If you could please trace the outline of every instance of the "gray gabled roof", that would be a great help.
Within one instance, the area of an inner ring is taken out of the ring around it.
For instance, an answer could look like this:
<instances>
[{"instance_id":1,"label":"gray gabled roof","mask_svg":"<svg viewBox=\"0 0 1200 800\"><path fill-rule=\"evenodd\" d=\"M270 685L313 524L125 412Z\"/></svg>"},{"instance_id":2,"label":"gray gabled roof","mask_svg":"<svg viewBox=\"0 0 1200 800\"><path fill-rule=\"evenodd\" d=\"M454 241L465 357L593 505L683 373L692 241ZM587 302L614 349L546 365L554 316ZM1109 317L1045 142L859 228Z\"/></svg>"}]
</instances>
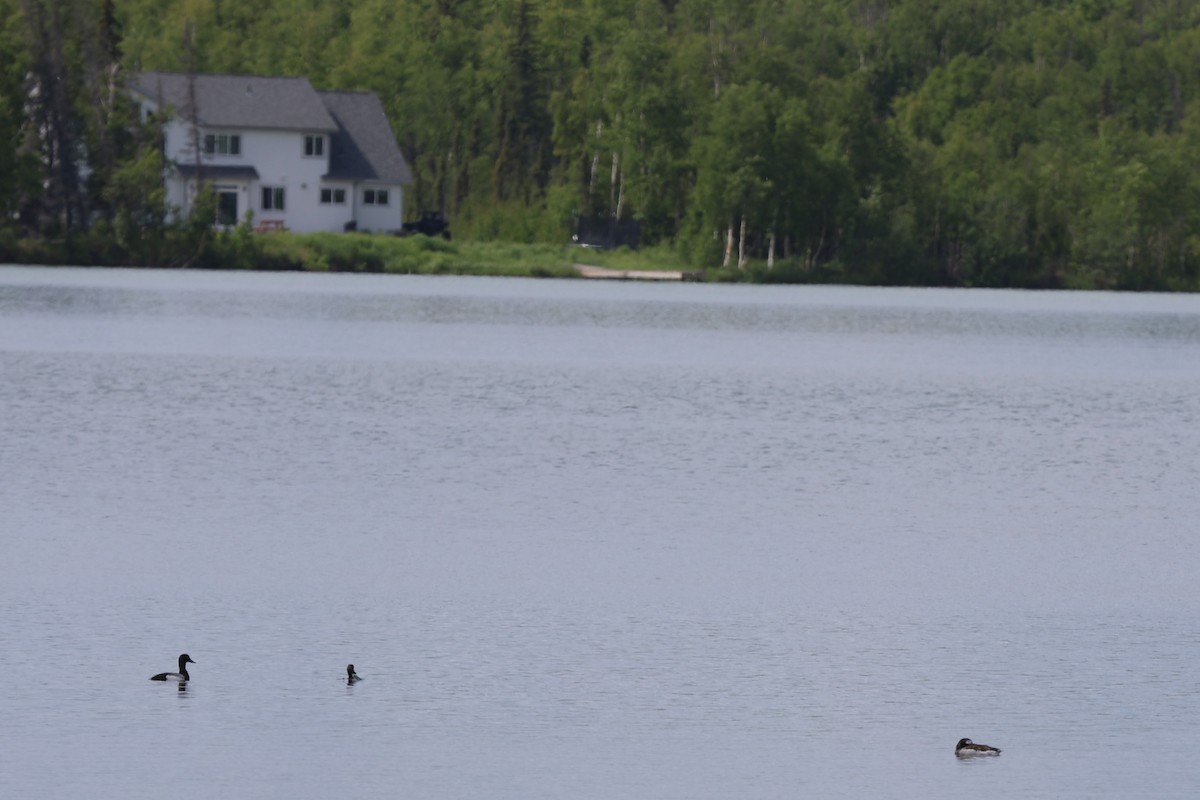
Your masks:
<instances>
[{"instance_id":1,"label":"gray gabled roof","mask_svg":"<svg viewBox=\"0 0 1200 800\"><path fill-rule=\"evenodd\" d=\"M208 127L248 128L336 132L337 127L317 92L305 77L272 77L145 72L133 76L132 88L161 107L170 107L179 118L189 119L189 79L193 82L197 122Z\"/></svg>"},{"instance_id":2,"label":"gray gabled roof","mask_svg":"<svg viewBox=\"0 0 1200 800\"><path fill-rule=\"evenodd\" d=\"M375 181L387 183L406 184L411 183L411 173L398 145L379 98L372 92L321 91L317 93L338 125L332 138L329 173L325 177L336 180Z\"/></svg>"}]
</instances>

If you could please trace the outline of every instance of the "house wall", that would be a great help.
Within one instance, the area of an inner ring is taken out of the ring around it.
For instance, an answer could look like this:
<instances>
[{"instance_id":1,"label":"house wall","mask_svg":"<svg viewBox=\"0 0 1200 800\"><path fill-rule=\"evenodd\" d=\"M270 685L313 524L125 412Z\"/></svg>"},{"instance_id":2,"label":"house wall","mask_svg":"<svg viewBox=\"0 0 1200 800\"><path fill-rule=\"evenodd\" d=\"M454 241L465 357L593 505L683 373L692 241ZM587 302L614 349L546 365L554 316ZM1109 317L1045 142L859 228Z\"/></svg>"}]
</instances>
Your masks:
<instances>
[{"instance_id":1,"label":"house wall","mask_svg":"<svg viewBox=\"0 0 1200 800\"><path fill-rule=\"evenodd\" d=\"M244 131L242 135L242 154L240 162L233 162L231 156L221 156L212 163L237 163L253 165L259 174L257 191L252 191L251 201L256 223L271 220L280 220L287 229L301 232L328 230L341 230L346 219L345 210L339 215L337 207L320 205L321 177L328 172L329 135L325 134L325 157L305 157L304 152L305 133L290 131ZM263 187L282 187L285 191L285 207L282 211L262 208L262 191Z\"/></svg>"},{"instance_id":2,"label":"house wall","mask_svg":"<svg viewBox=\"0 0 1200 800\"><path fill-rule=\"evenodd\" d=\"M347 223L353 221L355 212L354 197L354 186L351 182L326 180L321 182L318 188L318 195L317 199L325 226L319 230L332 231L343 231ZM341 190L344 198L342 203L333 202L326 204L320 204L320 189L328 189L332 191Z\"/></svg>"},{"instance_id":3,"label":"house wall","mask_svg":"<svg viewBox=\"0 0 1200 800\"><path fill-rule=\"evenodd\" d=\"M166 202L169 212L173 217L178 209L178 216L187 217L190 211L190 195L187 189L185 181L173 175L168 175L164 182L166 197Z\"/></svg>"},{"instance_id":4,"label":"house wall","mask_svg":"<svg viewBox=\"0 0 1200 800\"><path fill-rule=\"evenodd\" d=\"M277 221L290 230L299 232L342 231L348 222L355 221L359 231L393 231L401 229L403 190L401 185L371 185L389 190L389 203L385 206L363 205L363 185L341 181L323 181L322 176L328 172L328 160L331 147L330 135L326 132L323 157L305 157L305 132L203 128L200 134L236 134L240 136L240 155L202 154L203 165L254 167L260 178L247 182L228 182L239 189L239 220L248 209L253 212L254 224ZM195 152L189 125L174 119L164 129L166 157L180 164L195 164ZM194 187L187 187L181 178L167 181L168 202L186 216ZM283 187L285 194L284 210L262 208L263 187ZM322 188L343 188L347 197L344 204L321 204Z\"/></svg>"},{"instance_id":5,"label":"house wall","mask_svg":"<svg viewBox=\"0 0 1200 800\"><path fill-rule=\"evenodd\" d=\"M403 195L401 186L395 184L359 183L355 189L356 212L359 230L386 232L395 232L401 229L403 217ZM389 201L386 206L364 204L364 195L367 190L374 190L377 195L379 190L387 190Z\"/></svg>"}]
</instances>

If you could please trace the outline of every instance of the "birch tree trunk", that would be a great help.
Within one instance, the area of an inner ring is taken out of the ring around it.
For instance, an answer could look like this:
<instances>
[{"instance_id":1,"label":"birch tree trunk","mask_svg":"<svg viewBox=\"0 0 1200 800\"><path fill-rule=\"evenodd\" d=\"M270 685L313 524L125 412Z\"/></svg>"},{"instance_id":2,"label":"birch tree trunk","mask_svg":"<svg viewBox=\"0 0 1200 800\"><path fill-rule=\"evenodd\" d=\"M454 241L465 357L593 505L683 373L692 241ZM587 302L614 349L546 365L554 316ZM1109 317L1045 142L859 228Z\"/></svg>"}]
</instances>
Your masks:
<instances>
[{"instance_id":1,"label":"birch tree trunk","mask_svg":"<svg viewBox=\"0 0 1200 800\"><path fill-rule=\"evenodd\" d=\"M726 243L724 257L722 268L728 268L732 256L733 242L733 226L732 223L727 227Z\"/></svg>"},{"instance_id":2,"label":"birch tree trunk","mask_svg":"<svg viewBox=\"0 0 1200 800\"><path fill-rule=\"evenodd\" d=\"M616 205L615 210L615 218L618 222L622 217L625 200L625 190L624 171L621 169L618 179L619 185Z\"/></svg>"},{"instance_id":3,"label":"birch tree trunk","mask_svg":"<svg viewBox=\"0 0 1200 800\"><path fill-rule=\"evenodd\" d=\"M746 240L747 224L746 217L743 215L741 219L739 236L738 253L738 267L739 271L744 271L747 259L746 250Z\"/></svg>"},{"instance_id":4,"label":"birch tree trunk","mask_svg":"<svg viewBox=\"0 0 1200 800\"><path fill-rule=\"evenodd\" d=\"M609 205L610 211L616 206L616 196L619 171L619 157L617 152L613 152L611 164L610 183L609 187L610 191L610 200Z\"/></svg>"},{"instance_id":5,"label":"birch tree trunk","mask_svg":"<svg viewBox=\"0 0 1200 800\"><path fill-rule=\"evenodd\" d=\"M599 166L600 154L597 150L593 152L589 177L588 190L589 196L594 192ZM597 143L601 140L603 132L603 121L596 122L595 136Z\"/></svg>"}]
</instances>

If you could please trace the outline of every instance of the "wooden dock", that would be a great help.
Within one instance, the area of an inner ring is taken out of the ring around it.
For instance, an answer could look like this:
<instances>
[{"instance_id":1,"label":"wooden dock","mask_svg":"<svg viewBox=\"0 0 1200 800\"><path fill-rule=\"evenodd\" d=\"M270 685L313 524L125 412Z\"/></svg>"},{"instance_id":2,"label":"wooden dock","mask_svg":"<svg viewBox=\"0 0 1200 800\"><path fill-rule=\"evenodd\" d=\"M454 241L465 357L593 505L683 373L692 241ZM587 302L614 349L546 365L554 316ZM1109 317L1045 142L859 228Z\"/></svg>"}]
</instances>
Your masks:
<instances>
[{"instance_id":1,"label":"wooden dock","mask_svg":"<svg viewBox=\"0 0 1200 800\"><path fill-rule=\"evenodd\" d=\"M574 264L575 268L582 277L588 279L611 280L677 281L699 280L702 273L665 270L619 270L580 264Z\"/></svg>"}]
</instances>

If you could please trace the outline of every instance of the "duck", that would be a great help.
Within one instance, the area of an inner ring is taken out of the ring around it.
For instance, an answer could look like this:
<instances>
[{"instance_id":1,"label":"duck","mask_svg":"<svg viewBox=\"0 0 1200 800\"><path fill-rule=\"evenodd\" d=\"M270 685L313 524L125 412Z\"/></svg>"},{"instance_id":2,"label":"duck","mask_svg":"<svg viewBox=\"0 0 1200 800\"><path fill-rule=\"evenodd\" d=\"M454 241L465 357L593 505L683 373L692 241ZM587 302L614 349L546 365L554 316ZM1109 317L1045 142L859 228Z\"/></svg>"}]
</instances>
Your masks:
<instances>
[{"instance_id":1,"label":"duck","mask_svg":"<svg viewBox=\"0 0 1200 800\"><path fill-rule=\"evenodd\" d=\"M355 673L355 669L353 664L348 664L346 668L347 674L347 683L351 685L363 679Z\"/></svg>"},{"instance_id":2,"label":"duck","mask_svg":"<svg viewBox=\"0 0 1200 800\"><path fill-rule=\"evenodd\" d=\"M165 672L152 676L149 680L158 681L175 681L184 682L188 681L190 677L185 665L189 663L195 663L187 653L180 655L178 659L178 672Z\"/></svg>"},{"instance_id":3,"label":"duck","mask_svg":"<svg viewBox=\"0 0 1200 800\"><path fill-rule=\"evenodd\" d=\"M957 744L955 750L955 755L959 757L990 756L997 756L1001 753L1001 749L989 745L973 743L969 738L962 738Z\"/></svg>"}]
</instances>

